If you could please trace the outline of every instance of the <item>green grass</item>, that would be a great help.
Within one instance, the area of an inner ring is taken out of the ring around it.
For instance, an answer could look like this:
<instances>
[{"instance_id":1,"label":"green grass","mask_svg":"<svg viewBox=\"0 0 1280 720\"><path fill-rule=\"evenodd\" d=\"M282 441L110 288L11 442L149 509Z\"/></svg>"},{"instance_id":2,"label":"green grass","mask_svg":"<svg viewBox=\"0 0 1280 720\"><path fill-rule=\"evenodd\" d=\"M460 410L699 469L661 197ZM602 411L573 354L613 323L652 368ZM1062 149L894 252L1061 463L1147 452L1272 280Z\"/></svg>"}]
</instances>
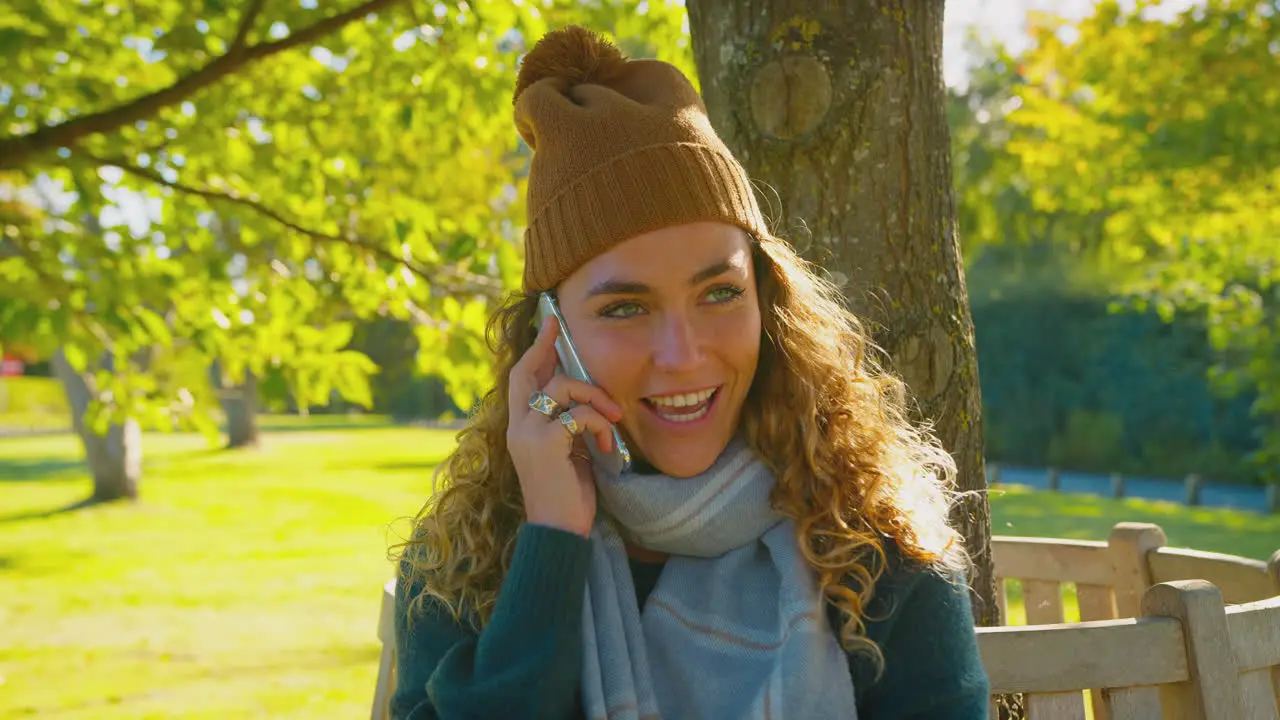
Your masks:
<instances>
[{"instance_id":1,"label":"green grass","mask_svg":"<svg viewBox=\"0 0 1280 720\"><path fill-rule=\"evenodd\" d=\"M22 431L65 430L71 426L70 415L63 390L54 378L20 377L0 377L0 431Z\"/></svg>"},{"instance_id":2,"label":"green grass","mask_svg":"<svg viewBox=\"0 0 1280 720\"><path fill-rule=\"evenodd\" d=\"M1080 539L1105 540L1113 525L1123 521L1148 522L1160 525L1168 537L1169 545L1231 554L1266 561L1280 545L1280 516L1213 508L1191 507L1173 503L1138 500L1117 501L1080 494L1063 494L1033 491L1017 486L995 488L991 492L993 534L1002 535L1039 536Z\"/></svg>"},{"instance_id":3,"label":"green grass","mask_svg":"<svg viewBox=\"0 0 1280 720\"><path fill-rule=\"evenodd\" d=\"M195 436L147 436L143 502L52 513L85 497L89 488L71 436L0 439L0 717L114 720L156 718L351 718L368 712L377 661L376 621L381 584L391 575L385 549L402 534L426 495L432 466L452 445L452 432L391 427L377 417L352 420L318 417L303 420L272 418L261 450L231 453L210 449ZM1280 519L1241 513L1011 490L992 493L996 533L1102 539L1118 520L1150 520L1164 525L1174 543L1264 559L1280 540Z\"/></svg>"},{"instance_id":4,"label":"green grass","mask_svg":"<svg viewBox=\"0 0 1280 720\"><path fill-rule=\"evenodd\" d=\"M361 430L284 432L268 435L262 450L239 453L211 451L199 437L148 436L144 500L135 506L111 505L41 517L85 497L89 486L76 461L79 451L72 437L0 440L0 506L0 717L81 718L99 720L154 718L352 718L368 712L377 661L376 624L381 585L391 575L385 552L425 497L431 467L453 444L449 432L373 427Z\"/></svg>"}]
</instances>

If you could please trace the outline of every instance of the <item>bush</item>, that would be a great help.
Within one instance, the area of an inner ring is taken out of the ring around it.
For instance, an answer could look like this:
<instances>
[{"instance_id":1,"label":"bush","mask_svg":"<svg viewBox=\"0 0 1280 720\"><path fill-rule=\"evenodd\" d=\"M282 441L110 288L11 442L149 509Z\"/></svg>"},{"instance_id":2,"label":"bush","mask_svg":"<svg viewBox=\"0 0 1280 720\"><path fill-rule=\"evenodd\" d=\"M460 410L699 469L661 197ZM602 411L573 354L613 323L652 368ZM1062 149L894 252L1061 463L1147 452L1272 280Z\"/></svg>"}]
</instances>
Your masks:
<instances>
[{"instance_id":1,"label":"bush","mask_svg":"<svg viewBox=\"0 0 1280 720\"><path fill-rule=\"evenodd\" d=\"M1257 481L1256 473L1244 459L1259 446L1248 395L1227 399L1215 396L1206 377L1213 357L1203 328L1196 322L1180 318L1167 324L1153 313L1111 312L1109 298L1070 296L1043 288L997 297L976 297L972 306L976 333L988 458L1014 464L1049 465L1088 471L1177 476L1194 471L1223 480Z\"/></svg>"}]
</instances>

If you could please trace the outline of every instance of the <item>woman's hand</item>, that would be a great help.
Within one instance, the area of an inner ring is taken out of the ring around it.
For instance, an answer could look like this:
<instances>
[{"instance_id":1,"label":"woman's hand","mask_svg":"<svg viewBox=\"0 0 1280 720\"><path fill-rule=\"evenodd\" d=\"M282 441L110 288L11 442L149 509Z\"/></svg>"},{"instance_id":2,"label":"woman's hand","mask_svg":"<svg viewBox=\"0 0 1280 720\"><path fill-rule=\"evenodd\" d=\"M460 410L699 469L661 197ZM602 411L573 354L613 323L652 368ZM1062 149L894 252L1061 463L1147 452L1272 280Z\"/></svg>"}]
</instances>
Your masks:
<instances>
[{"instance_id":1,"label":"woman's hand","mask_svg":"<svg viewBox=\"0 0 1280 720\"><path fill-rule=\"evenodd\" d=\"M575 380L556 372L557 356L554 344L560 330L554 317L548 317L540 328L535 342L513 367L509 379L509 421L506 442L520 482L528 522L557 528L587 536L592 526L596 510L596 493L590 457L582 437L574 436L557 415L568 410L582 433L593 433L599 447L607 452L612 450L612 423L621 419L621 408L599 387ZM553 399L559 407L553 417L534 410L529 405L532 394L540 390Z\"/></svg>"}]
</instances>

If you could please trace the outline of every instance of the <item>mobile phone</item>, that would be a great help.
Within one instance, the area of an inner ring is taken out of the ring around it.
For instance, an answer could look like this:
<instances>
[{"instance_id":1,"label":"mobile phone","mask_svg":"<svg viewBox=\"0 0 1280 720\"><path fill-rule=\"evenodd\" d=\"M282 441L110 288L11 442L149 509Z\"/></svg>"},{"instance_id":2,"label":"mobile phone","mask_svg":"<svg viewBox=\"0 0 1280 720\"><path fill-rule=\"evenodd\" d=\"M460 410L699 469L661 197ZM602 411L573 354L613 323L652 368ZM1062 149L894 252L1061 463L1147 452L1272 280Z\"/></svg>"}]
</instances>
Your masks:
<instances>
[{"instance_id":1,"label":"mobile phone","mask_svg":"<svg viewBox=\"0 0 1280 720\"><path fill-rule=\"evenodd\" d=\"M541 327L547 316L554 316L559 326L559 332L555 343L559 364L559 371L571 378L583 382L595 384L580 358L559 308L556 297L549 291L540 292L537 319L537 326ZM587 434L585 438L588 448L596 462L617 476L628 471L631 465L630 453L616 426L611 426L613 450L606 454L598 446L593 435Z\"/></svg>"}]
</instances>

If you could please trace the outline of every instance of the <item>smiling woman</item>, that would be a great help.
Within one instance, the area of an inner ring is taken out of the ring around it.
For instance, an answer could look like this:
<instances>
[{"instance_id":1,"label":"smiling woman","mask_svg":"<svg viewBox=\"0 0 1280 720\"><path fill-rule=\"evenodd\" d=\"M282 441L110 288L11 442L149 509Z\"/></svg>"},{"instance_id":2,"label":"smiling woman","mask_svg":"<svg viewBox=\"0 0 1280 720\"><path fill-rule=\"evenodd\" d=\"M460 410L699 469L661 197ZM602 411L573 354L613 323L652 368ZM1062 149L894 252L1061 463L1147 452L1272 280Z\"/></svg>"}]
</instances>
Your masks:
<instances>
[{"instance_id":1,"label":"smiling woman","mask_svg":"<svg viewBox=\"0 0 1280 720\"><path fill-rule=\"evenodd\" d=\"M395 717L673 718L978 718L986 716L987 680L978 659L960 540L947 518L953 461L928 432L906 421L904 385L880 368L865 333L831 287L766 227L745 174L712 129L699 96L679 70L662 62L625 59L613 45L578 27L549 33L524 59L515 90L516 126L532 148L524 288L490 321L498 377L438 475L440 491L427 502L403 551L397 594L397 687L390 706ZM634 454L633 468L618 474L587 452L590 441L607 451L616 427ZM556 339L570 334L592 384L557 373ZM534 323L541 292L555 294L565 323Z\"/></svg>"},{"instance_id":2,"label":"smiling woman","mask_svg":"<svg viewBox=\"0 0 1280 720\"><path fill-rule=\"evenodd\" d=\"M761 323L749 236L737 227L721 223L696 222L657 230L630 238L589 261L562 282L557 291L569 330L593 378L622 407L622 430L641 461L677 477L692 477L708 468L733 435L758 367Z\"/></svg>"}]
</instances>

